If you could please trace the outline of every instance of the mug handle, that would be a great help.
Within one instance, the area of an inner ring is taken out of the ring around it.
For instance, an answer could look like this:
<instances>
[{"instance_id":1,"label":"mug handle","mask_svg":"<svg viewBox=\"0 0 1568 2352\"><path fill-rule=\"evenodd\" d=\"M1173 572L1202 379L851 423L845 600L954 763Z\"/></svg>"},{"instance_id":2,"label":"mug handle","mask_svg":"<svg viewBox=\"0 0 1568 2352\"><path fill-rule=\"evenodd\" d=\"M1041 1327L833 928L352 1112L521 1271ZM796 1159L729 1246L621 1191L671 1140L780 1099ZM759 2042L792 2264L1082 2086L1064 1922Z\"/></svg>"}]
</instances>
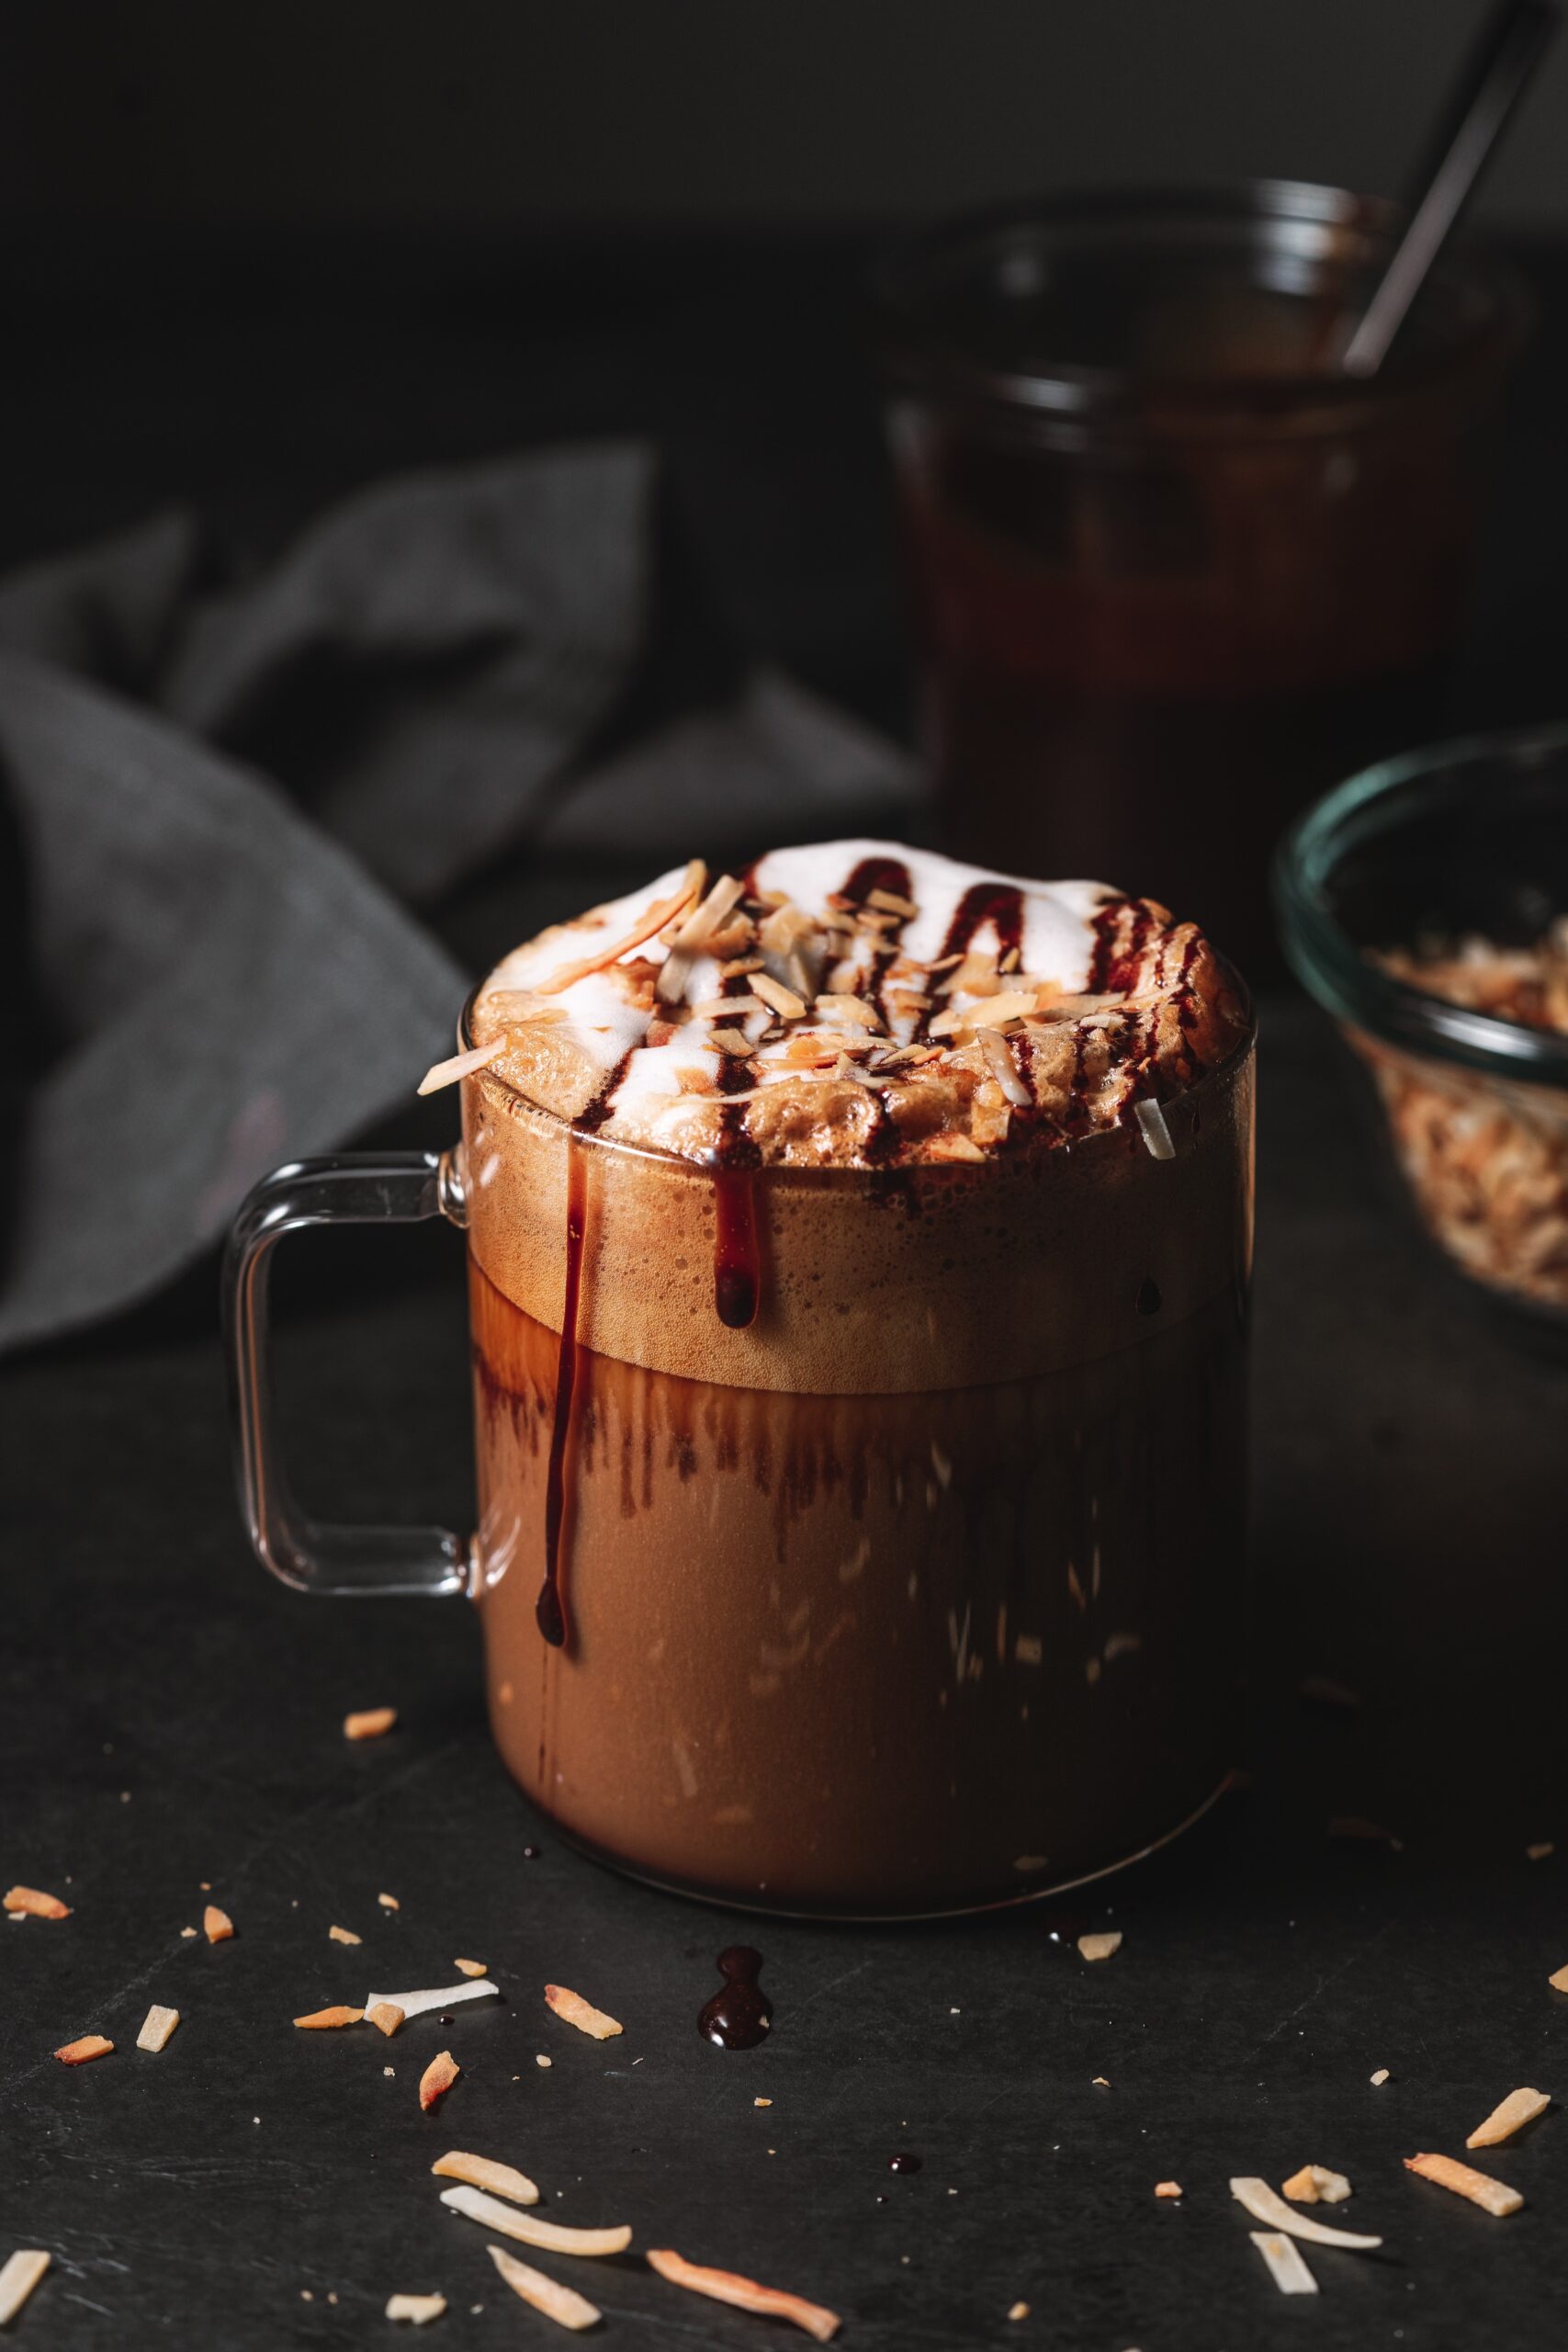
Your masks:
<instances>
[{"instance_id":1,"label":"mug handle","mask_svg":"<svg viewBox=\"0 0 1568 2352\"><path fill-rule=\"evenodd\" d=\"M258 1182L237 1212L225 1253L222 1290L240 1502L253 1547L261 1563L293 1589L321 1595L445 1595L470 1590L470 1546L453 1531L438 1527L386 1527L318 1524L299 1508L277 1453L274 1419L268 1296L272 1252L283 1235L305 1227L345 1223L414 1223L443 1215L461 1227L468 1221L460 1172L451 1152L349 1153L288 1163Z\"/></svg>"}]
</instances>

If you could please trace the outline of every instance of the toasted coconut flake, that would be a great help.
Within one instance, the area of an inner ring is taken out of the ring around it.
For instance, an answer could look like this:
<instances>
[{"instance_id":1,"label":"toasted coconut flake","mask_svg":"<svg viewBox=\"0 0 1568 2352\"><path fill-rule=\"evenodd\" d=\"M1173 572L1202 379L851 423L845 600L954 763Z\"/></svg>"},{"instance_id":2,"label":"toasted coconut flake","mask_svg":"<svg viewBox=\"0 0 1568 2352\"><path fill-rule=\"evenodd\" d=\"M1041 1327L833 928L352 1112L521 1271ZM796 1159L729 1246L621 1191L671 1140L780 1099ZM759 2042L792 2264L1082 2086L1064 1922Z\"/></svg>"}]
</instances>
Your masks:
<instances>
[{"instance_id":1,"label":"toasted coconut flake","mask_svg":"<svg viewBox=\"0 0 1568 2352\"><path fill-rule=\"evenodd\" d=\"M1030 1107L1033 1098L1020 1076L1008 1046L995 1028L987 1026L979 1030L977 1041L992 1074L1011 1105L1021 1108Z\"/></svg>"},{"instance_id":2,"label":"toasted coconut flake","mask_svg":"<svg viewBox=\"0 0 1568 2352\"><path fill-rule=\"evenodd\" d=\"M17 2250L11 2255L0 2269L0 2326L6 2326L17 2313L51 2267L51 2256L45 2250Z\"/></svg>"},{"instance_id":3,"label":"toasted coconut flake","mask_svg":"<svg viewBox=\"0 0 1568 2352\"><path fill-rule=\"evenodd\" d=\"M819 994L815 1000L815 1009L819 1012L837 1012L851 1026L880 1030L883 1025L880 1012L869 1001L847 989L826 994Z\"/></svg>"},{"instance_id":4,"label":"toasted coconut flake","mask_svg":"<svg viewBox=\"0 0 1568 2352\"><path fill-rule=\"evenodd\" d=\"M137 2037L137 2048L156 2053L164 2049L180 2022L180 2012L175 2008L152 2004Z\"/></svg>"},{"instance_id":5,"label":"toasted coconut flake","mask_svg":"<svg viewBox=\"0 0 1568 2352\"><path fill-rule=\"evenodd\" d=\"M292 2022L298 2030L330 2030L349 2026L362 2021L366 2014L363 2009L339 2005L325 2007L316 2012L296 2017Z\"/></svg>"},{"instance_id":6,"label":"toasted coconut flake","mask_svg":"<svg viewBox=\"0 0 1568 2352\"><path fill-rule=\"evenodd\" d=\"M193 1939L197 1937L198 1931L194 1926L185 1926L179 1932L182 1939Z\"/></svg>"},{"instance_id":7,"label":"toasted coconut flake","mask_svg":"<svg viewBox=\"0 0 1568 2352\"><path fill-rule=\"evenodd\" d=\"M538 2203L540 2192L534 2182L515 2168L469 2153L450 2150L432 2165L433 2175L455 2179L521 2205L531 2206Z\"/></svg>"},{"instance_id":8,"label":"toasted coconut flake","mask_svg":"<svg viewBox=\"0 0 1568 2352\"><path fill-rule=\"evenodd\" d=\"M391 1911L398 1911L400 1907L399 1899L387 1893L379 1893L377 1899L379 1906Z\"/></svg>"},{"instance_id":9,"label":"toasted coconut flake","mask_svg":"<svg viewBox=\"0 0 1568 2352\"><path fill-rule=\"evenodd\" d=\"M1308 1702L1337 1712L1351 1713L1359 1711L1361 1703L1359 1694L1348 1685L1322 1674L1308 1674L1301 1679L1298 1688L1301 1696Z\"/></svg>"},{"instance_id":10,"label":"toasted coconut flake","mask_svg":"<svg viewBox=\"0 0 1568 2352\"><path fill-rule=\"evenodd\" d=\"M231 1920L226 1913L216 1905L209 1905L203 1912L203 1930L210 1945L232 1938L235 1932Z\"/></svg>"},{"instance_id":11,"label":"toasted coconut flake","mask_svg":"<svg viewBox=\"0 0 1568 2352\"><path fill-rule=\"evenodd\" d=\"M939 1162L984 1163L987 1155L968 1136L955 1132L943 1132L931 1136L923 1147L922 1157L927 1160Z\"/></svg>"},{"instance_id":12,"label":"toasted coconut flake","mask_svg":"<svg viewBox=\"0 0 1568 2352\"><path fill-rule=\"evenodd\" d=\"M1568 1963L1551 1973L1548 1981L1551 1987L1560 1992L1568 1993Z\"/></svg>"},{"instance_id":13,"label":"toasted coconut flake","mask_svg":"<svg viewBox=\"0 0 1568 2352\"><path fill-rule=\"evenodd\" d=\"M906 897L880 888L874 888L867 893L865 904L873 908L908 920L914 919L919 910L916 905Z\"/></svg>"},{"instance_id":14,"label":"toasted coconut flake","mask_svg":"<svg viewBox=\"0 0 1568 2352\"><path fill-rule=\"evenodd\" d=\"M792 989L760 970L753 977L751 985L754 993L767 1007L785 1020L796 1020L804 1017L807 1010L806 1001Z\"/></svg>"},{"instance_id":15,"label":"toasted coconut flake","mask_svg":"<svg viewBox=\"0 0 1568 2352\"><path fill-rule=\"evenodd\" d=\"M1423 2152L1404 2160L1405 2168L1464 2198L1496 2217L1505 2217L1519 2210L1526 2201L1520 2192L1444 2154Z\"/></svg>"},{"instance_id":16,"label":"toasted coconut flake","mask_svg":"<svg viewBox=\"0 0 1568 2352\"><path fill-rule=\"evenodd\" d=\"M620 2035L624 2030L621 2024L570 1989L547 1984L545 1988L545 1997L549 2007L566 2022L595 2039L601 2041Z\"/></svg>"},{"instance_id":17,"label":"toasted coconut flake","mask_svg":"<svg viewBox=\"0 0 1568 2352\"><path fill-rule=\"evenodd\" d=\"M428 2294L394 2293L388 2300L384 2315L389 2321L411 2323L415 2325L423 2325L440 2317L447 2308L446 2297L438 2292Z\"/></svg>"},{"instance_id":18,"label":"toasted coconut flake","mask_svg":"<svg viewBox=\"0 0 1568 2352\"><path fill-rule=\"evenodd\" d=\"M344 1720L343 1730L344 1738L355 1742L381 1737L392 1730L398 1720L398 1710L392 1707L378 1707L372 1709L350 1713Z\"/></svg>"},{"instance_id":19,"label":"toasted coconut flake","mask_svg":"<svg viewBox=\"0 0 1568 2352\"><path fill-rule=\"evenodd\" d=\"M1369 2078L1371 2085L1375 2086L1381 2086L1390 2079L1390 2071L1386 2068L1380 2068L1372 2073Z\"/></svg>"},{"instance_id":20,"label":"toasted coconut flake","mask_svg":"<svg viewBox=\"0 0 1568 2352\"><path fill-rule=\"evenodd\" d=\"M1374 2250L1382 2245L1381 2237L1342 2231L1292 2211L1261 2177L1237 2177L1230 2179L1231 2193L1254 2218L1268 2227L1314 2243L1353 2250Z\"/></svg>"},{"instance_id":21,"label":"toasted coconut flake","mask_svg":"<svg viewBox=\"0 0 1568 2352\"><path fill-rule=\"evenodd\" d=\"M1296 2245L1289 2236L1276 2232L1251 2232L1251 2240L1266 2262L1277 2287L1284 2294L1314 2294L1318 2292L1317 2283Z\"/></svg>"},{"instance_id":22,"label":"toasted coconut flake","mask_svg":"<svg viewBox=\"0 0 1568 2352\"><path fill-rule=\"evenodd\" d=\"M713 932L720 927L743 896L743 886L738 878L723 874L704 892L706 880L705 868L698 863L694 898L698 899L671 938L671 948L678 953L699 950Z\"/></svg>"},{"instance_id":23,"label":"toasted coconut flake","mask_svg":"<svg viewBox=\"0 0 1568 2352\"><path fill-rule=\"evenodd\" d=\"M666 2281L746 2311L786 2320L821 2342L828 2342L842 2324L838 2314L790 2292L767 2288L745 2277L719 2269L694 2265L671 2249L649 2250L647 2261Z\"/></svg>"},{"instance_id":24,"label":"toasted coconut flake","mask_svg":"<svg viewBox=\"0 0 1568 2352\"><path fill-rule=\"evenodd\" d=\"M1028 2318L1031 2308L1027 2301L1019 2299L1008 2310L1007 2317L1010 2322L1019 2322Z\"/></svg>"},{"instance_id":25,"label":"toasted coconut flake","mask_svg":"<svg viewBox=\"0 0 1568 2352\"><path fill-rule=\"evenodd\" d=\"M712 1046L730 1058L744 1058L750 1056L752 1050L751 1045L742 1031L726 1026L713 1028L708 1034L707 1041Z\"/></svg>"},{"instance_id":26,"label":"toasted coconut flake","mask_svg":"<svg viewBox=\"0 0 1568 2352\"><path fill-rule=\"evenodd\" d=\"M442 1090L491 1065L507 1050L509 1038L503 1034L487 1043L464 1051L431 1066L420 1081L416 1091L422 1098Z\"/></svg>"},{"instance_id":27,"label":"toasted coconut flake","mask_svg":"<svg viewBox=\"0 0 1568 2352\"><path fill-rule=\"evenodd\" d=\"M548 2069L554 2064L552 2059L547 2054L540 2052L536 2055L536 2064L538 2068Z\"/></svg>"},{"instance_id":28,"label":"toasted coconut flake","mask_svg":"<svg viewBox=\"0 0 1568 2352\"><path fill-rule=\"evenodd\" d=\"M6 1894L3 1899L5 1911L12 1914L55 1920L71 1916L71 1908L56 1896L40 1890L15 1884Z\"/></svg>"},{"instance_id":29,"label":"toasted coconut flake","mask_svg":"<svg viewBox=\"0 0 1568 2352\"><path fill-rule=\"evenodd\" d=\"M674 1006L682 1001L695 961L694 954L671 948L667 954L658 972L655 982L655 994L658 1001L667 1006Z\"/></svg>"},{"instance_id":30,"label":"toasted coconut flake","mask_svg":"<svg viewBox=\"0 0 1568 2352\"><path fill-rule=\"evenodd\" d=\"M704 870L700 860L691 862L683 884L669 897L650 903L628 932L582 957L558 968L536 984L536 994L556 996L582 979L615 964L653 938L677 917L684 914L701 890ZM678 933L671 944L693 944Z\"/></svg>"},{"instance_id":31,"label":"toasted coconut flake","mask_svg":"<svg viewBox=\"0 0 1568 2352\"><path fill-rule=\"evenodd\" d=\"M1109 1959L1119 1950L1123 1939L1122 1930L1089 1932L1081 1935L1077 1939L1078 1953L1087 1962L1100 1962Z\"/></svg>"},{"instance_id":32,"label":"toasted coconut flake","mask_svg":"<svg viewBox=\"0 0 1568 2352\"><path fill-rule=\"evenodd\" d=\"M1181 2198L1184 2194L1181 2185L1172 2178L1156 2183L1154 2190L1155 2198L1162 2199L1173 2199Z\"/></svg>"},{"instance_id":33,"label":"toasted coconut flake","mask_svg":"<svg viewBox=\"0 0 1568 2352\"><path fill-rule=\"evenodd\" d=\"M716 1019L727 1016L741 1016L757 1012L765 1012L772 1010L760 995L748 993L705 999L693 1007L694 1018Z\"/></svg>"},{"instance_id":34,"label":"toasted coconut flake","mask_svg":"<svg viewBox=\"0 0 1568 2352\"><path fill-rule=\"evenodd\" d=\"M1175 1159L1176 1148L1162 1106L1154 1098L1142 1098L1135 1104L1135 1115L1142 1137L1151 1157L1161 1162Z\"/></svg>"},{"instance_id":35,"label":"toasted coconut flake","mask_svg":"<svg viewBox=\"0 0 1568 2352\"><path fill-rule=\"evenodd\" d=\"M459 1958L454 1961L453 1965L466 1977L472 1978L484 1977L487 1973L486 1964L471 1959Z\"/></svg>"},{"instance_id":36,"label":"toasted coconut flake","mask_svg":"<svg viewBox=\"0 0 1568 2352\"><path fill-rule=\"evenodd\" d=\"M367 2013L378 2006L390 2006L400 2009L405 2018L411 2018L429 2011L487 1996L499 1996L499 1988L493 1982L485 1979L475 1982L460 1982L454 1985L395 1993L372 1992L367 1996L366 2007Z\"/></svg>"},{"instance_id":37,"label":"toasted coconut flake","mask_svg":"<svg viewBox=\"0 0 1568 2352\"><path fill-rule=\"evenodd\" d=\"M365 2019L370 2022L385 2036L389 2038L395 2034L405 2019L405 2012L392 2001L378 2001L364 2011Z\"/></svg>"},{"instance_id":38,"label":"toasted coconut flake","mask_svg":"<svg viewBox=\"0 0 1568 2352\"><path fill-rule=\"evenodd\" d=\"M1479 2127L1468 2136L1465 2145L1472 2149L1501 2144L1546 2110L1551 2103L1550 2096L1532 2088L1518 2088L1505 2098Z\"/></svg>"},{"instance_id":39,"label":"toasted coconut flake","mask_svg":"<svg viewBox=\"0 0 1568 2352\"><path fill-rule=\"evenodd\" d=\"M431 2111L450 2089L461 2071L460 2066L448 2051L443 2051L433 2059L423 2074L419 2086L419 2099L423 2111Z\"/></svg>"},{"instance_id":40,"label":"toasted coconut flake","mask_svg":"<svg viewBox=\"0 0 1568 2352\"><path fill-rule=\"evenodd\" d=\"M1351 2195L1351 2186L1347 2177L1319 2165L1307 2164L1281 2185L1281 2195L1300 2203L1341 2202Z\"/></svg>"},{"instance_id":41,"label":"toasted coconut flake","mask_svg":"<svg viewBox=\"0 0 1568 2352\"><path fill-rule=\"evenodd\" d=\"M334 1925L329 1928L329 1939L343 1945L356 1946L363 1942L360 1936L339 1926Z\"/></svg>"},{"instance_id":42,"label":"toasted coconut flake","mask_svg":"<svg viewBox=\"0 0 1568 2352\"><path fill-rule=\"evenodd\" d=\"M53 2053L57 2060L67 2065L73 2066L85 2064L113 2052L115 2045L111 2040L98 2035L87 2035L56 2049Z\"/></svg>"},{"instance_id":43,"label":"toasted coconut flake","mask_svg":"<svg viewBox=\"0 0 1568 2352\"><path fill-rule=\"evenodd\" d=\"M1551 1840L1543 1840L1529 1844L1526 1849L1526 1858L1532 1862L1550 1858L1554 1851L1554 1842Z\"/></svg>"},{"instance_id":44,"label":"toasted coconut flake","mask_svg":"<svg viewBox=\"0 0 1568 2352\"><path fill-rule=\"evenodd\" d=\"M1331 1816L1327 1833L1331 1839L1381 1844L1394 1852L1403 1851L1403 1841L1378 1824L1364 1816L1350 1815Z\"/></svg>"},{"instance_id":45,"label":"toasted coconut flake","mask_svg":"<svg viewBox=\"0 0 1568 2352\"><path fill-rule=\"evenodd\" d=\"M589 2257L609 2256L623 2252L631 2242L632 2232L629 2226L592 2229L573 2228L534 2218L467 2184L442 2192L441 2202L466 2217L540 2249Z\"/></svg>"},{"instance_id":46,"label":"toasted coconut flake","mask_svg":"<svg viewBox=\"0 0 1568 2352\"><path fill-rule=\"evenodd\" d=\"M487 2249L502 2278L524 2301L570 2330L581 2331L596 2324L602 2315L598 2308L575 2290L554 2280L493 2245Z\"/></svg>"}]
</instances>

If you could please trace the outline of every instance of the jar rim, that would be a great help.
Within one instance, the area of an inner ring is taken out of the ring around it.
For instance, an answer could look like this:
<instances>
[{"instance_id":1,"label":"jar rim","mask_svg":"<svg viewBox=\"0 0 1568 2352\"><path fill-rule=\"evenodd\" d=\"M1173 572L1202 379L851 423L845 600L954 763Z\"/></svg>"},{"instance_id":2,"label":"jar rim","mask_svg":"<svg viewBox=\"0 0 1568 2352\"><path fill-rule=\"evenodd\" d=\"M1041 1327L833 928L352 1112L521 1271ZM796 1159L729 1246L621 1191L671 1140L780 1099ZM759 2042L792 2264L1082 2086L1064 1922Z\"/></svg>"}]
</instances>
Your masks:
<instances>
[{"instance_id":1,"label":"jar rim","mask_svg":"<svg viewBox=\"0 0 1568 2352\"><path fill-rule=\"evenodd\" d=\"M1568 818L1568 723L1449 739L1373 764L1341 783L1314 804L1282 836L1273 864L1272 892L1285 955L1299 981L1332 1017L1388 1045L1513 1082L1568 1091L1568 1035L1529 1027L1460 1005L1416 987L1374 962L1348 933L1334 909L1334 876L1347 850L1397 839L1404 819L1395 798L1428 808L1439 790L1460 804L1496 787L1498 774L1558 783Z\"/></svg>"},{"instance_id":2,"label":"jar rim","mask_svg":"<svg viewBox=\"0 0 1568 2352\"><path fill-rule=\"evenodd\" d=\"M1318 183L1284 179L1251 179L1204 186L1111 188L986 208L952 217L901 241L874 272L873 297L882 358L897 387L1014 430L1109 427L1162 434L1336 432L1384 422L1413 401L1485 384L1500 373L1524 339L1529 301L1514 266L1467 239L1456 239L1433 271L1432 287L1462 296L1472 311L1463 329L1392 372L1360 379L1328 370L1255 376L1161 373L1088 361L1014 365L986 356L940 327L931 298L943 278L1032 238L1067 249L1183 237L1222 250L1225 242L1343 269L1389 254L1409 214L1400 203Z\"/></svg>"}]
</instances>

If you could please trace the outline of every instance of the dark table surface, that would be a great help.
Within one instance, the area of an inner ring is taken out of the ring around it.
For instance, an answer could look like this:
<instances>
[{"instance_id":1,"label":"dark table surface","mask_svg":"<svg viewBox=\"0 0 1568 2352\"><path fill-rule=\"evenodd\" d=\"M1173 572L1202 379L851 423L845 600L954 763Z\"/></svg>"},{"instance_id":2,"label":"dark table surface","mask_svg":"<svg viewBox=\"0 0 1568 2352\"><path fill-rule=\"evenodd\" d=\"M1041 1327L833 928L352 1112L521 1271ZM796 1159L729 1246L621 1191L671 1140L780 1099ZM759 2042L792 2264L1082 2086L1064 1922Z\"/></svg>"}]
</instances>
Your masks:
<instances>
[{"instance_id":1,"label":"dark table surface","mask_svg":"<svg viewBox=\"0 0 1568 2352\"><path fill-rule=\"evenodd\" d=\"M1546 1981L1568 1958L1562 1438L1568 1370L1528 1355L1434 1272L1383 1188L1338 1051L1310 1010L1282 993L1265 1004L1256 1336L1253 1782L1168 1853L1070 1903L1126 1939L1100 1967L1051 1939L1049 1908L910 1929L749 1923L625 1883L570 1852L505 1780L482 1722L476 1625L463 1603L310 1603L266 1584L235 1519L209 1264L148 1311L0 1374L0 1506L6 1615L0 1647L0 1873L63 1894L73 1917L0 1928L0 2248L48 2246L57 2267L16 2328L37 2346L379 2343L389 2292L440 2289L451 2306L433 2342L545 2340L491 2271L479 2231L442 2212L428 2165L454 2143L518 2163L558 2213L792 2287L843 2312L845 2345L1236 2352L1289 2340L1347 2347L1555 2344L1568 2301L1568 2123L1554 2110L1489 2163L1529 2200L1499 2222L1403 2171L1416 2149L1450 2151L1512 2086L1568 2092L1568 2007ZM16 557L189 494L263 545L325 492L388 467L568 433L651 426L671 447L672 578L648 696L705 692L742 654L767 651L890 725L903 695L873 419L856 368L845 256L814 249L525 269L337 281L250 261L234 285L198 262L129 296L100 277L74 295L12 258L13 293L43 356L39 377L7 390L15 476L2 551ZM304 1492L323 1511L464 1522L468 1501L464 1311L454 1237L427 1232L299 1241L281 1282L281 1375ZM1515 399L1478 628L1455 694L1458 718L1521 719L1551 712L1565 458L1555 430L1568 380L1568 266L1535 253L1545 326ZM1308 2161L1345 2170L1357 2193L1333 2219L1384 2236L1376 2257L1315 2251L1316 2302L1278 2298L1226 2189L1233 2173L1280 2179ZM622 2343L724 2347L786 2339L774 2324L676 2294L628 2256L581 2278ZM617 881L517 856L436 918L471 965ZM459 1952L488 1962L504 1998L410 2024L395 2041L292 2031L293 2014L378 1986L446 1982ZM719 1949L742 1930L764 1948L776 2025L759 2052L719 2053L694 2030ZM547 1979L579 1985L627 2028L603 2046L560 2027L541 1999ZM443 2044L465 2067L442 2117L420 2115L416 2078ZM346 1746L343 1713L383 1702L400 1710L389 1739ZM151 2001L183 2012L162 2056L132 2047ZM231 1943L181 1939L210 1898L233 1915ZM66 2071L54 2046L101 2030L116 2055ZM1328 1838L1342 1815L1382 1824L1402 1844ZM450 1111L438 1102L405 1133L445 1141ZM1302 1691L1315 1676L1359 1702L1330 1708Z\"/></svg>"}]
</instances>

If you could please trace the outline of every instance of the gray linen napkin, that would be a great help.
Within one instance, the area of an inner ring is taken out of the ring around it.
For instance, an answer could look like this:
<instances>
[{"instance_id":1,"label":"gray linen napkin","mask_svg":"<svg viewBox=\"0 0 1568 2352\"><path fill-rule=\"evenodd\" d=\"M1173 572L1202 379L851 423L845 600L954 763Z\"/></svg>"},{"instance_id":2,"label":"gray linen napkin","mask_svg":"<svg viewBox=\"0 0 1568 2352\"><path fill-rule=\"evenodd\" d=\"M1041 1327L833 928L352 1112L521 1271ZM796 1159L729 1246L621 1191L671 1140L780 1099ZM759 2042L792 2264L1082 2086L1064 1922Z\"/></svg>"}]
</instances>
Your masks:
<instances>
[{"instance_id":1,"label":"gray linen napkin","mask_svg":"<svg viewBox=\"0 0 1568 2352\"><path fill-rule=\"evenodd\" d=\"M402 905L434 897L525 832L558 849L647 853L653 863L885 818L908 805L913 774L904 755L773 672L754 673L732 709L685 719L585 776L581 753L627 682L641 645L649 591L651 455L634 445L604 445L396 482L349 500L249 586L211 586L203 534L182 515L0 582L0 790L21 842L35 1000L63 1043L17 1096L8 1146L16 1204L0 1284L0 1349L69 1331L147 1296L218 1238L250 1182L279 1159L339 1145L407 1097L418 1070L449 1044L466 978Z\"/></svg>"}]
</instances>

